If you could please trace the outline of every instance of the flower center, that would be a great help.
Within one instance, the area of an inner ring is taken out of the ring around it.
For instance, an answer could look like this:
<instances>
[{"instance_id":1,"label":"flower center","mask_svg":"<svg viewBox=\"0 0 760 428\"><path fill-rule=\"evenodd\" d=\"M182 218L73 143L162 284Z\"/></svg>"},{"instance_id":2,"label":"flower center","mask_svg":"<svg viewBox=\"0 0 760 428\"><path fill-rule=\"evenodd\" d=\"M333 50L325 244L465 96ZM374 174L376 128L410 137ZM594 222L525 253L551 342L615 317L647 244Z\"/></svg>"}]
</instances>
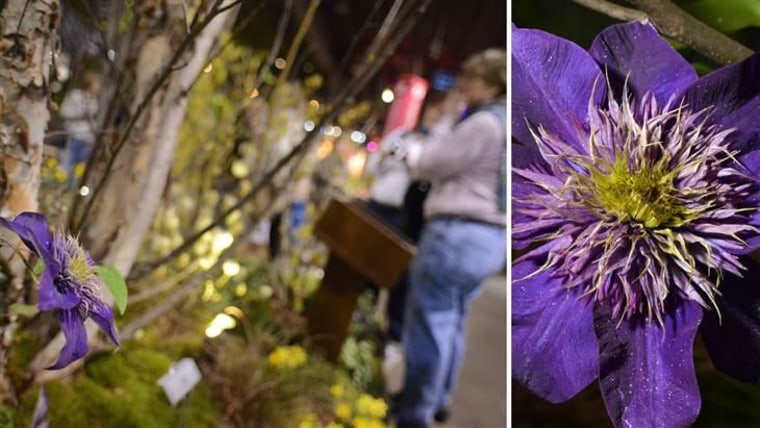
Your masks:
<instances>
[{"instance_id":1,"label":"flower center","mask_svg":"<svg viewBox=\"0 0 760 428\"><path fill-rule=\"evenodd\" d=\"M688 221L690 216L682 203L674 196L677 192L674 183L675 173L667 169L661 162L653 166L642 165L631 168L627 159L623 156L618 156L613 164L606 167L591 169L589 178L594 188L592 192L598 204L608 214L615 217L621 222L634 221L650 229L679 226Z\"/></svg>"}]
</instances>

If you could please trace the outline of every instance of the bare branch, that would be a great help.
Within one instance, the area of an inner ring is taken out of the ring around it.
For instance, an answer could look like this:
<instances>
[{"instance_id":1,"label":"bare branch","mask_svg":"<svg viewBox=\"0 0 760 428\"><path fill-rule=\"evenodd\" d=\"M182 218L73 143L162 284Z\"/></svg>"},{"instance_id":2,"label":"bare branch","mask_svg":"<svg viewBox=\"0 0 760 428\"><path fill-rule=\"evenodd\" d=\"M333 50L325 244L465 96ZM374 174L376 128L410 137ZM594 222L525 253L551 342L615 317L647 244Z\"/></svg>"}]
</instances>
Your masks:
<instances>
[{"instance_id":1,"label":"bare branch","mask_svg":"<svg viewBox=\"0 0 760 428\"><path fill-rule=\"evenodd\" d=\"M639 21L647 19L647 15L639 10L622 6L603 0L573 0L575 3L618 20L625 21Z\"/></svg>"},{"instance_id":2,"label":"bare branch","mask_svg":"<svg viewBox=\"0 0 760 428\"><path fill-rule=\"evenodd\" d=\"M279 19L275 38L266 60L259 70L257 77L254 84L254 88L258 88L261 84L266 74L273 63L279 52L286 32L292 9L293 4L293 0L286 0L284 5L282 14Z\"/></svg>"},{"instance_id":3,"label":"bare branch","mask_svg":"<svg viewBox=\"0 0 760 428\"><path fill-rule=\"evenodd\" d=\"M753 51L695 18L669 0L627 0L646 13L656 28L665 35L681 42L698 52L721 64L730 64L739 62L752 55Z\"/></svg>"},{"instance_id":4,"label":"bare branch","mask_svg":"<svg viewBox=\"0 0 760 428\"><path fill-rule=\"evenodd\" d=\"M307 10L303 18L296 34L292 42L286 57L285 69L281 72L275 85L275 88L279 86L287 79L301 44L309 29L321 0L311 0Z\"/></svg>"}]
</instances>

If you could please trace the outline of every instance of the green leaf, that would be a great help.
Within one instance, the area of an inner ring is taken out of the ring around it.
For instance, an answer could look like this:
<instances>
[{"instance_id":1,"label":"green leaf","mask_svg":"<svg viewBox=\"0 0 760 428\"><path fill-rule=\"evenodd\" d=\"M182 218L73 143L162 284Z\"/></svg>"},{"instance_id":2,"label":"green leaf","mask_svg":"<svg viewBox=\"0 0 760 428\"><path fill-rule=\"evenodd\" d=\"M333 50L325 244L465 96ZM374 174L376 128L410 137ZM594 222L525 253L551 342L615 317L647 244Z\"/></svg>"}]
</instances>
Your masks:
<instances>
[{"instance_id":1,"label":"green leaf","mask_svg":"<svg viewBox=\"0 0 760 428\"><path fill-rule=\"evenodd\" d=\"M96 267L97 275L102 279L114 298L114 302L121 315L125 312L127 304L128 292L126 283L121 273L111 266L102 265Z\"/></svg>"},{"instance_id":2,"label":"green leaf","mask_svg":"<svg viewBox=\"0 0 760 428\"><path fill-rule=\"evenodd\" d=\"M42 260L38 259L32 268L32 272L35 276L39 276L42 272L44 268L44 264Z\"/></svg>"},{"instance_id":3,"label":"green leaf","mask_svg":"<svg viewBox=\"0 0 760 428\"><path fill-rule=\"evenodd\" d=\"M760 3L756 0L691 0L679 2L680 6L696 17L714 28L725 33L733 33L744 28L754 26L760 26Z\"/></svg>"},{"instance_id":4,"label":"green leaf","mask_svg":"<svg viewBox=\"0 0 760 428\"><path fill-rule=\"evenodd\" d=\"M23 304L19 303L14 303L9 306L9 311L14 314L27 317L31 317L35 315L39 312L38 308L34 305Z\"/></svg>"}]
</instances>

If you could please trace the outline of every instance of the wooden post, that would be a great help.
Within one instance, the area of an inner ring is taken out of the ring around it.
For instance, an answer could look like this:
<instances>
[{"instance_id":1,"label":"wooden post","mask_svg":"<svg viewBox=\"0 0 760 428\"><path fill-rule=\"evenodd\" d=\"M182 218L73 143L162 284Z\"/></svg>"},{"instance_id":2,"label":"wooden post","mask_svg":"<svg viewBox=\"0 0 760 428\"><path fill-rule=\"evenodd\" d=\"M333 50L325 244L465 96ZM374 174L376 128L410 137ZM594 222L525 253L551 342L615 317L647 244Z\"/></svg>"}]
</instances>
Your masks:
<instances>
[{"instance_id":1,"label":"wooden post","mask_svg":"<svg viewBox=\"0 0 760 428\"><path fill-rule=\"evenodd\" d=\"M328 361L337 362L359 295L367 283L371 282L385 289L392 288L406 269L416 248L399 233L384 224L355 202L333 199L315 226L315 235L329 246L330 254L322 283L312 300L306 313L311 338L316 348L323 352Z\"/></svg>"}]
</instances>

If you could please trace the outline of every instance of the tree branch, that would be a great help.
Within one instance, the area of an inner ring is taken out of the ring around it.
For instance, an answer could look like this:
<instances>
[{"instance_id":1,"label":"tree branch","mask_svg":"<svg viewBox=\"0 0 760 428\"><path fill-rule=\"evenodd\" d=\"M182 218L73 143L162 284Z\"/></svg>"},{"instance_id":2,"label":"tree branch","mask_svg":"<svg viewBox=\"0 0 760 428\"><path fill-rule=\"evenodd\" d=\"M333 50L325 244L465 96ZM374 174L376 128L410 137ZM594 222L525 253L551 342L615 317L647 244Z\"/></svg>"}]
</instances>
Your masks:
<instances>
[{"instance_id":1,"label":"tree branch","mask_svg":"<svg viewBox=\"0 0 760 428\"><path fill-rule=\"evenodd\" d=\"M639 21L647 19L647 15L639 10L622 6L603 0L572 0L576 3L587 8L621 21Z\"/></svg>"},{"instance_id":2,"label":"tree branch","mask_svg":"<svg viewBox=\"0 0 760 428\"><path fill-rule=\"evenodd\" d=\"M724 65L739 62L752 55L753 51L695 18L669 0L627 0L648 15L655 27L664 34L683 43L696 51L717 62Z\"/></svg>"}]
</instances>

